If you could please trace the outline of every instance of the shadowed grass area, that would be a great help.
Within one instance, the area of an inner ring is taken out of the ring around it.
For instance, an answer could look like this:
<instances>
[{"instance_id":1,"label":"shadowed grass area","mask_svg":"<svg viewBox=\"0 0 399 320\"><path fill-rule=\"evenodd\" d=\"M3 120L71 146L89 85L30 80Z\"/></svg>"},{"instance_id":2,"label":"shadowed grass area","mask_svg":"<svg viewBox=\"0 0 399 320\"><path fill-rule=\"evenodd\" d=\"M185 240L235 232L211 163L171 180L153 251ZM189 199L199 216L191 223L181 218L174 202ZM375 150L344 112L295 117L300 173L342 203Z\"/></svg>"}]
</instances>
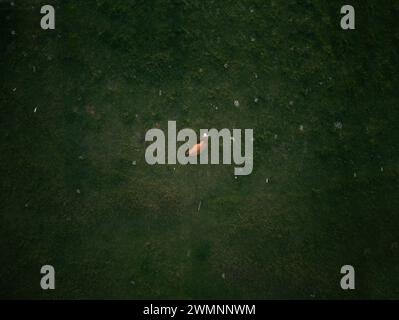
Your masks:
<instances>
[{"instance_id":1,"label":"shadowed grass area","mask_svg":"<svg viewBox=\"0 0 399 320\"><path fill-rule=\"evenodd\" d=\"M398 179L398 55L397 1L351 1L356 10L356 30L344 31L339 27L341 2L333 1L292 0L288 1L201 1L189 0L129 1L123 0L47 1L56 8L56 30L40 30L40 0L26 2L16 0L14 8L4 1L0 4L2 43L0 55L1 156L0 235L0 297L5 298L306 298L399 298ZM154 126L166 130L168 120L176 120L179 128L254 128L254 170L251 175L234 178L233 165L150 166L145 163L145 132ZM339 285L341 265L352 264L356 270L356 291L342 291ZM56 272L56 291L40 290L40 267L45 264L54 265Z\"/></svg>"}]
</instances>

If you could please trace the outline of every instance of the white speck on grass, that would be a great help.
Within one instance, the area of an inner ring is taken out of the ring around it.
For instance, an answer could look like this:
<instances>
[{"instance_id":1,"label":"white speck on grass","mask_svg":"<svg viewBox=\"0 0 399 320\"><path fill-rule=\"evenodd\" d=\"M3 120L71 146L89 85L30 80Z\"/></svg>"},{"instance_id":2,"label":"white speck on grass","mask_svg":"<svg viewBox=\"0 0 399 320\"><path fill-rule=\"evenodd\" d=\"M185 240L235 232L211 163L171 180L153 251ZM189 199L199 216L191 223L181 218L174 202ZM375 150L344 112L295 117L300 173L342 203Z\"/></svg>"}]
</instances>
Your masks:
<instances>
[{"instance_id":1,"label":"white speck on grass","mask_svg":"<svg viewBox=\"0 0 399 320\"><path fill-rule=\"evenodd\" d=\"M229 65L227 64L229 63L225 63L224 65L225 66L223 67L227 69Z\"/></svg>"},{"instance_id":2,"label":"white speck on grass","mask_svg":"<svg viewBox=\"0 0 399 320\"><path fill-rule=\"evenodd\" d=\"M76 189L76 193L79 194L81 193L81 190L80 189Z\"/></svg>"},{"instance_id":3,"label":"white speck on grass","mask_svg":"<svg viewBox=\"0 0 399 320\"><path fill-rule=\"evenodd\" d=\"M11 33L13 35L17 34L16 33L15 30L12 30Z\"/></svg>"},{"instance_id":4,"label":"white speck on grass","mask_svg":"<svg viewBox=\"0 0 399 320\"><path fill-rule=\"evenodd\" d=\"M198 208L197 207L197 212L199 212L201 208L202 201L199 201Z\"/></svg>"},{"instance_id":5,"label":"white speck on grass","mask_svg":"<svg viewBox=\"0 0 399 320\"><path fill-rule=\"evenodd\" d=\"M266 178L266 183L269 183L269 178Z\"/></svg>"},{"instance_id":6,"label":"white speck on grass","mask_svg":"<svg viewBox=\"0 0 399 320\"><path fill-rule=\"evenodd\" d=\"M237 107L241 106L240 105L239 101L237 100L234 101L234 106Z\"/></svg>"},{"instance_id":7,"label":"white speck on grass","mask_svg":"<svg viewBox=\"0 0 399 320\"><path fill-rule=\"evenodd\" d=\"M256 96L254 99L255 104L256 102L257 104L259 100Z\"/></svg>"},{"instance_id":8,"label":"white speck on grass","mask_svg":"<svg viewBox=\"0 0 399 320\"><path fill-rule=\"evenodd\" d=\"M289 102L290 107L291 106L294 105L294 101L292 100L290 101Z\"/></svg>"},{"instance_id":9,"label":"white speck on grass","mask_svg":"<svg viewBox=\"0 0 399 320\"><path fill-rule=\"evenodd\" d=\"M299 130L303 132L304 131L304 127L305 126L301 125L299 126Z\"/></svg>"},{"instance_id":10,"label":"white speck on grass","mask_svg":"<svg viewBox=\"0 0 399 320\"><path fill-rule=\"evenodd\" d=\"M357 177L357 173L355 172L354 171L353 177L356 178Z\"/></svg>"},{"instance_id":11,"label":"white speck on grass","mask_svg":"<svg viewBox=\"0 0 399 320\"><path fill-rule=\"evenodd\" d=\"M382 173L384 170L384 168L382 167L380 169Z\"/></svg>"},{"instance_id":12,"label":"white speck on grass","mask_svg":"<svg viewBox=\"0 0 399 320\"><path fill-rule=\"evenodd\" d=\"M336 121L334 124L334 127L337 129L342 129L342 123L340 121Z\"/></svg>"},{"instance_id":13,"label":"white speck on grass","mask_svg":"<svg viewBox=\"0 0 399 320\"><path fill-rule=\"evenodd\" d=\"M34 109L34 113L36 113L38 108L39 107L35 107Z\"/></svg>"},{"instance_id":14,"label":"white speck on grass","mask_svg":"<svg viewBox=\"0 0 399 320\"><path fill-rule=\"evenodd\" d=\"M134 165L136 165L136 161L132 161L132 165L136 166Z\"/></svg>"},{"instance_id":15,"label":"white speck on grass","mask_svg":"<svg viewBox=\"0 0 399 320\"><path fill-rule=\"evenodd\" d=\"M222 273L221 275L222 279L225 279L225 273Z\"/></svg>"},{"instance_id":16,"label":"white speck on grass","mask_svg":"<svg viewBox=\"0 0 399 320\"><path fill-rule=\"evenodd\" d=\"M18 88L13 88L12 90L14 93L17 89Z\"/></svg>"}]
</instances>

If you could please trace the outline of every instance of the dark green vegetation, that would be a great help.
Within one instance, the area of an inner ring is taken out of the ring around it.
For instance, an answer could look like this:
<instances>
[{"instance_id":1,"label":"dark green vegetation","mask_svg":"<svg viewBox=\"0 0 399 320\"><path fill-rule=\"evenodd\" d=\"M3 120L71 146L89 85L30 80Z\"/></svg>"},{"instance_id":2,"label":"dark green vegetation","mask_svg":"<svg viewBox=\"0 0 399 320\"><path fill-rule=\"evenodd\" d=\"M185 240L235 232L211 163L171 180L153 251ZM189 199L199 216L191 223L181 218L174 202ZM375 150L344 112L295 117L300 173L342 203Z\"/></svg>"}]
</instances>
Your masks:
<instances>
[{"instance_id":1,"label":"dark green vegetation","mask_svg":"<svg viewBox=\"0 0 399 320\"><path fill-rule=\"evenodd\" d=\"M356 31L344 31L339 27L340 7L348 1L264 1L124 0L46 1L56 6L56 31L40 30L40 1L16 1L14 10L7 3L1 2L1 103L0 298L368 298L399 298L399 283L398 100L398 1L350 1L356 10ZM155 127L166 128L168 120L176 120L179 128L254 128L254 171L250 176L234 179L232 166L148 166L144 159L146 130ZM345 292L339 288L340 267L351 263L356 269L356 292ZM39 288L40 266L52 264L56 271L56 291L45 292Z\"/></svg>"}]
</instances>

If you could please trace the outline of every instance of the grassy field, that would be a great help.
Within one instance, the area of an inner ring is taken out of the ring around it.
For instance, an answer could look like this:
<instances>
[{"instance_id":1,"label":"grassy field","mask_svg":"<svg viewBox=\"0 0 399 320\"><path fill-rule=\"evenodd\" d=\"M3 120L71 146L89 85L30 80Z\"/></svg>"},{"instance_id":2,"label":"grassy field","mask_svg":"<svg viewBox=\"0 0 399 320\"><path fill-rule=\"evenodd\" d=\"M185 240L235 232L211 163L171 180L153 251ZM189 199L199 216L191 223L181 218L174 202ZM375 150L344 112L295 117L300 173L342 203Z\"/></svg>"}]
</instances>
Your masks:
<instances>
[{"instance_id":1,"label":"grassy field","mask_svg":"<svg viewBox=\"0 0 399 320\"><path fill-rule=\"evenodd\" d=\"M398 1L349 1L356 8L356 30L344 31L339 26L342 1L302 0L201 1L191 0L128 1L124 0L46 1L56 8L56 29L44 31L40 27L42 0L14 1L14 6L1 0L0 100L1 114L0 172L1 176L0 213L0 298L70 298L235 298L239 299L286 298L322 299L399 298L399 105ZM145 161L145 132L154 127L166 129L168 120L176 120L179 128L254 128L254 169L251 175L234 178L232 165L149 166ZM40 287L40 267L45 264L53 265L56 271L56 291L43 291ZM356 291L343 291L340 287L340 268L346 264L354 265L356 272Z\"/></svg>"}]
</instances>

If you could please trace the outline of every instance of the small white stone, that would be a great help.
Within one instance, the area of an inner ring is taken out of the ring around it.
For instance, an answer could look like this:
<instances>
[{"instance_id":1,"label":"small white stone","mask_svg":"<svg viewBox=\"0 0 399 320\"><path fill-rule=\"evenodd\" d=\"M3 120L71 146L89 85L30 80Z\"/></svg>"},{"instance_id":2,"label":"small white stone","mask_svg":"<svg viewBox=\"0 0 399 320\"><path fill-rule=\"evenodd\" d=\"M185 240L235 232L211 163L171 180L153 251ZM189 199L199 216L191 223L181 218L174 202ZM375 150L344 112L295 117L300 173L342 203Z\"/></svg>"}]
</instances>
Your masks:
<instances>
[{"instance_id":1,"label":"small white stone","mask_svg":"<svg viewBox=\"0 0 399 320\"><path fill-rule=\"evenodd\" d=\"M234 101L234 106L239 107L240 105L239 101L237 100Z\"/></svg>"},{"instance_id":2,"label":"small white stone","mask_svg":"<svg viewBox=\"0 0 399 320\"><path fill-rule=\"evenodd\" d=\"M266 183L269 183L269 178L266 178Z\"/></svg>"},{"instance_id":3,"label":"small white stone","mask_svg":"<svg viewBox=\"0 0 399 320\"><path fill-rule=\"evenodd\" d=\"M132 161L132 165L136 166L134 165L136 165L136 161Z\"/></svg>"},{"instance_id":4,"label":"small white stone","mask_svg":"<svg viewBox=\"0 0 399 320\"><path fill-rule=\"evenodd\" d=\"M36 113L38 108L39 107L35 107L34 109L34 113Z\"/></svg>"},{"instance_id":5,"label":"small white stone","mask_svg":"<svg viewBox=\"0 0 399 320\"><path fill-rule=\"evenodd\" d=\"M254 42L256 39L253 37L250 38L251 42Z\"/></svg>"},{"instance_id":6,"label":"small white stone","mask_svg":"<svg viewBox=\"0 0 399 320\"><path fill-rule=\"evenodd\" d=\"M221 275L222 279L225 279L225 273L222 273Z\"/></svg>"},{"instance_id":7,"label":"small white stone","mask_svg":"<svg viewBox=\"0 0 399 320\"><path fill-rule=\"evenodd\" d=\"M299 129L301 130L299 131L304 131L304 126L302 125L300 125Z\"/></svg>"},{"instance_id":8,"label":"small white stone","mask_svg":"<svg viewBox=\"0 0 399 320\"><path fill-rule=\"evenodd\" d=\"M81 193L81 190L80 189L76 189L76 193L79 194Z\"/></svg>"},{"instance_id":9,"label":"small white stone","mask_svg":"<svg viewBox=\"0 0 399 320\"><path fill-rule=\"evenodd\" d=\"M254 102L257 103L258 103L259 99L256 97L255 96Z\"/></svg>"}]
</instances>

